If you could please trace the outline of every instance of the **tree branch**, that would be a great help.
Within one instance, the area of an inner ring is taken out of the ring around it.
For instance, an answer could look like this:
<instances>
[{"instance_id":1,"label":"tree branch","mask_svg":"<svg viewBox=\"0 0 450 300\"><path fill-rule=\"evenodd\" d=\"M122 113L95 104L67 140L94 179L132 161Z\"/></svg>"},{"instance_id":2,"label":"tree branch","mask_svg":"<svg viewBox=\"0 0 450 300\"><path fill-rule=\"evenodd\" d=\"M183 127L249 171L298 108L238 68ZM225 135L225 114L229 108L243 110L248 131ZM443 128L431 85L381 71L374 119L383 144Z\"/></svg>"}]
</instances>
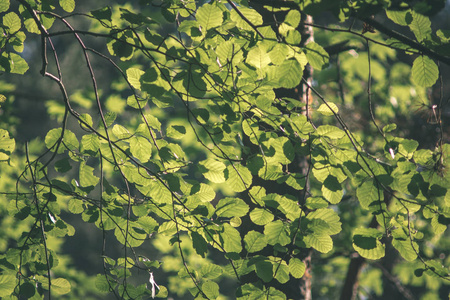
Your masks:
<instances>
[{"instance_id":1,"label":"tree branch","mask_svg":"<svg viewBox=\"0 0 450 300\"><path fill-rule=\"evenodd\" d=\"M386 35L390 37L398 40L402 43L407 45L419 51L433 59L440 61L450 66L450 57L444 56L419 43L418 43L396 31L390 29L385 26L377 21L371 18L361 18L362 21L373 27L377 30Z\"/></svg>"}]
</instances>

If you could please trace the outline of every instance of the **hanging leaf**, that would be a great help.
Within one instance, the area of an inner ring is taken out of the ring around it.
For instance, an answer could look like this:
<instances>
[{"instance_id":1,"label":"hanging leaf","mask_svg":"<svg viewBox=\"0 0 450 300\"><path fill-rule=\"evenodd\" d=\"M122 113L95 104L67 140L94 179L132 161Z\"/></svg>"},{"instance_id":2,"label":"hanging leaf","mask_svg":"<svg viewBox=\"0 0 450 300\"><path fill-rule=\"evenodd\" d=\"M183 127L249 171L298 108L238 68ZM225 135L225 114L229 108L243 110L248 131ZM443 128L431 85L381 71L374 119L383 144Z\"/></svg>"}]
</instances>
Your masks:
<instances>
[{"instance_id":1,"label":"hanging leaf","mask_svg":"<svg viewBox=\"0 0 450 300\"><path fill-rule=\"evenodd\" d=\"M378 240L382 237L382 233L375 229L369 228L360 228L355 230L353 237L353 246L356 251L363 257L369 259L375 260L384 257L385 253L385 246Z\"/></svg>"},{"instance_id":2,"label":"hanging leaf","mask_svg":"<svg viewBox=\"0 0 450 300\"><path fill-rule=\"evenodd\" d=\"M304 240L307 246L307 247L311 247L322 253L327 253L333 249L333 242L330 236L329 235L321 234L310 234L306 236L305 236Z\"/></svg>"},{"instance_id":3,"label":"hanging leaf","mask_svg":"<svg viewBox=\"0 0 450 300\"><path fill-rule=\"evenodd\" d=\"M3 16L3 25L7 27L10 34L13 34L20 30L21 26L21 21L19 17L16 13L12 12L9 12Z\"/></svg>"},{"instance_id":4,"label":"hanging leaf","mask_svg":"<svg viewBox=\"0 0 450 300\"><path fill-rule=\"evenodd\" d=\"M5 297L11 295L13 292L17 284L16 280L16 276L12 275L0 275L0 295L1 297Z\"/></svg>"},{"instance_id":5,"label":"hanging leaf","mask_svg":"<svg viewBox=\"0 0 450 300\"><path fill-rule=\"evenodd\" d=\"M425 56L418 56L414 61L411 72L411 77L413 82L418 85L424 87L430 87L435 84L437 80L439 75L439 71L437 66L434 61L429 58Z\"/></svg>"},{"instance_id":6,"label":"hanging leaf","mask_svg":"<svg viewBox=\"0 0 450 300\"><path fill-rule=\"evenodd\" d=\"M207 281L202 284L202 290L209 299L216 299L219 295L219 288L218 284L212 281Z\"/></svg>"},{"instance_id":7,"label":"hanging leaf","mask_svg":"<svg viewBox=\"0 0 450 300\"><path fill-rule=\"evenodd\" d=\"M257 208L254 209L254 210L250 212L250 218L254 224L255 223L257 225L265 225L269 223L273 220L274 216L271 212L265 209Z\"/></svg>"},{"instance_id":8,"label":"hanging leaf","mask_svg":"<svg viewBox=\"0 0 450 300\"><path fill-rule=\"evenodd\" d=\"M297 258L291 258L289 261L289 271L291 275L295 278L300 278L304 275L306 268L305 264L299 259Z\"/></svg>"},{"instance_id":9,"label":"hanging leaf","mask_svg":"<svg viewBox=\"0 0 450 300\"><path fill-rule=\"evenodd\" d=\"M334 126L328 125L322 125L317 128L317 132L320 136L324 136L329 138L332 139L339 139L345 136L345 132L342 130Z\"/></svg>"},{"instance_id":10,"label":"hanging leaf","mask_svg":"<svg viewBox=\"0 0 450 300\"><path fill-rule=\"evenodd\" d=\"M62 278L55 278L57 279L52 279L51 283L52 291L53 292L59 295L63 295L69 293L71 290L71 286L70 282L66 279Z\"/></svg>"},{"instance_id":11,"label":"hanging leaf","mask_svg":"<svg viewBox=\"0 0 450 300\"><path fill-rule=\"evenodd\" d=\"M300 82L303 75L303 69L297 60L289 59L286 60L280 65L276 68L276 77L278 81L279 86L285 88L294 88L299 85Z\"/></svg>"},{"instance_id":12,"label":"hanging leaf","mask_svg":"<svg viewBox=\"0 0 450 300\"><path fill-rule=\"evenodd\" d=\"M0 161L2 161L7 160L15 148L15 140L9 137L9 133L5 130L0 128Z\"/></svg>"},{"instance_id":13,"label":"hanging leaf","mask_svg":"<svg viewBox=\"0 0 450 300\"><path fill-rule=\"evenodd\" d=\"M71 13L74 10L75 6L75 1L73 0L59 0L59 5L60 3L61 8L67 12Z\"/></svg>"},{"instance_id":14,"label":"hanging leaf","mask_svg":"<svg viewBox=\"0 0 450 300\"><path fill-rule=\"evenodd\" d=\"M319 108L316 110L319 112L323 115L326 116L332 116L338 113L339 111L337 105L331 102L327 102L327 104L321 104Z\"/></svg>"},{"instance_id":15,"label":"hanging leaf","mask_svg":"<svg viewBox=\"0 0 450 300\"><path fill-rule=\"evenodd\" d=\"M138 136L135 136L130 138L130 150L133 155L143 163L147 162L150 159L152 151L152 145L146 138Z\"/></svg>"},{"instance_id":16,"label":"hanging leaf","mask_svg":"<svg viewBox=\"0 0 450 300\"><path fill-rule=\"evenodd\" d=\"M323 197L327 200L332 204L336 204L340 202L343 196L343 190L342 186L336 178L335 176L329 175L323 183L322 188L321 187Z\"/></svg>"},{"instance_id":17,"label":"hanging leaf","mask_svg":"<svg viewBox=\"0 0 450 300\"><path fill-rule=\"evenodd\" d=\"M230 252L240 253L242 251L241 238L239 232L229 224L225 224L223 225L224 229L223 232L219 235L222 237L225 251Z\"/></svg>"},{"instance_id":18,"label":"hanging leaf","mask_svg":"<svg viewBox=\"0 0 450 300\"><path fill-rule=\"evenodd\" d=\"M260 251L266 247L267 243L266 236L261 233L254 231L250 231L245 235L244 240L245 249L250 253L252 253Z\"/></svg>"},{"instance_id":19,"label":"hanging leaf","mask_svg":"<svg viewBox=\"0 0 450 300\"><path fill-rule=\"evenodd\" d=\"M431 23L429 19L429 18L414 11L412 13L412 21L409 25L410 28L416 37L417 41L421 42L431 36Z\"/></svg>"},{"instance_id":20,"label":"hanging leaf","mask_svg":"<svg viewBox=\"0 0 450 300\"><path fill-rule=\"evenodd\" d=\"M99 181L99 179L97 176L93 175L94 169L93 167L89 166L84 162L83 161L80 165L79 171L80 185L83 187L91 187L96 186Z\"/></svg>"},{"instance_id":21,"label":"hanging leaf","mask_svg":"<svg viewBox=\"0 0 450 300\"><path fill-rule=\"evenodd\" d=\"M223 18L222 11L215 6L215 5L210 4L207 4L203 5L197 10L196 17L197 20L204 30L208 30L222 25L223 21Z\"/></svg>"},{"instance_id":22,"label":"hanging leaf","mask_svg":"<svg viewBox=\"0 0 450 300\"><path fill-rule=\"evenodd\" d=\"M225 178L227 178L226 182L231 189L236 192L241 192L249 188L251 184L252 180L252 176L250 171L245 167L239 164L231 165L226 168L225 173Z\"/></svg>"},{"instance_id":23,"label":"hanging leaf","mask_svg":"<svg viewBox=\"0 0 450 300\"><path fill-rule=\"evenodd\" d=\"M269 244L272 245L279 244L282 246L287 245L290 241L290 239L288 233L287 228L284 223L280 220L279 220L269 223L264 226L264 234L267 238Z\"/></svg>"},{"instance_id":24,"label":"hanging leaf","mask_svg":"<svg viewBox=\"0 0 450 300\"><path fill-rule=\"evenodd\" d=\"M216 212L217 216L222 217L240 217L244 216L248 212L249 208L247 204L241 199L237 198L224 198L219 201L219 202L216 207Z\"/></svg>"},{"instance_id":25,"label":"hanging leaf","mask_svg":"<svg viewBox=\"0 0 450 300\"><path fill-rule=\"evenodd\" d=\"M309 42L305 47L305 53L309 63L314 69L321 70L328 65L329 61L329 55L323 48L323 47L318 44L314 42Z\"/></svg>"}]
</instances>

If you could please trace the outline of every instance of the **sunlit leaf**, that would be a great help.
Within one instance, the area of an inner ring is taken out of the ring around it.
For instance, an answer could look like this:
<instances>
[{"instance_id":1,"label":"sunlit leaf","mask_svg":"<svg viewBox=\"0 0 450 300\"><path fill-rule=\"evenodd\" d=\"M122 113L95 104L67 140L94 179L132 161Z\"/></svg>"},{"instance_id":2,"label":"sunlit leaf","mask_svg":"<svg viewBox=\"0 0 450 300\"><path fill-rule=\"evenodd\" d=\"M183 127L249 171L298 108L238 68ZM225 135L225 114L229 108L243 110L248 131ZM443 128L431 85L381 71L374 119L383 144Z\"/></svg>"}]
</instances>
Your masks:
<instances>
[{"instance_id":1,"label":"sunlit leaf","mask_svg":"<svg viewBox=\"0 0 450 300\"><path fill-rule=\"evenodd\" d=\"M296 258L291 258L289 261L289 271L291 275L295 278L300 278L302 277L304 273L306 268L305 265L300 259Z\"/></svg>"},{"instance_id":2,"label":"sunlit leaf","mask_svg":"<svg viewBox=\"0 0 450 300\"><path fill-rule=\"evenodd\" d=\"M219 201L219 202L216 207L216 212L217 216L222 217L242 217L248 212L249 208L247 204L241 199L237 198L224 198Z\"/></svg>"},{"instance_id":3,"label":"sunlit leaf","mask_svg":"<svg viewBox=\"0 0 450 300\"><path fill-rule=\"evenodd\" d=\"M205 4L200 7L197 11L196 16L197 20L204 30L208 30L215 27L222 25L223 20L222 11L218 9L215 5L209 4Z\"/></svg>"},{"instance_id":4,"label":"sunlit leaf","mask_svg":"<svg viewBox=\"0 0 450 300\"><path fill-rule=\"evenodd\" d=\"M338 107L334 103L330 102L327 102L327 104L321 104L319 108L316 110L319 112L323 115L326 116L331 116L338 113L339 111Z\"/></svg>"},{"instance_id":5,"label":"sunlit leaf","mask_svg":"<svg viewBox=\"0 0 450 300\"><path fill-rule=\"evenodd\" d=\"M231 165L227 167L225 171L225 175L226 181L230 188L235 191L237 192L241 192L250 187L252 180L252 176L249 170L245 167L239 164L235 164L237 165Z\"/></svg>"},{"instance_id":6,"label":"sunlit leaf","mask_svg":"<svg viewBox=\"0 0 450 300\"><path fill-rule=\"evenodd\" d=\"M11 295L13 292L17 284L16 281L16 276L12 275L0 275L0 295L1 297L5 297Z\"/></svg>"},{"instance_id":7,"label":"sunlit leaf","mask_svg":"<svg viewBox=\"0 0 450 300\"><path fill-rule=\"evenodd\" d=\"M419 42L421 42L429 36L431 35L431 23L428 17L425 16L420 14L413 11L412 14L412 21L409 25L409 26Z\"/></svg>"},{"instance_id":8,"label":"sunlit leaf","mask_svg":"<svg viewBox=\"0 0 450 300\"><path fill-rule=\"evenodd\" d=\"M329 56L327 52L323 49L323 47L318 44L314 42L309 42L305 47L305 53L308 60L308 61L313 68L319 70L323 69L328 63L329 61Z\"/></svg>"},{"instance_id":9,"label":"sunlit leaf","mask_svg":"<svg viewBox=\"0 0 450 300\"><path fill-rule=\"evenodd\" d=\"M269 223L264 226L264 234L267 238L268 243L271 245L279 244L283 246L289 243L291 241L290 240L286 225L280 220L279 220Z\"/></svg>"},{"instance_id":10,"label":"sunlit leaf","mask_svg":"<svg viewBox=\"0 0 450 300\"><path fill-rule=\"evenodd\" d=\"M354 231L353 240L353 247L362 257L373 260L378 259L384 257L385 253L385 246L378 240L382 237L382 233L375 229L367 228L359 228Z\"/></svg>"},{"instance_id":11,"label":"sunlit leaf","mask_svg":"<svg viewBox=\"0 0 450 300\"><path fill-rule=\"evenodd\" d=\"M434 85L437 80L439 75L439 71L437 65L431 59L426 56L420 56L415 59L412 67L411 74L412 81L416 84L420 86L427 87Z\"/></svg>"},{"instance_id":12,"label":"sunlit leaf","mask_svg":"<svg viewBox=\"0 0 450 300\"><path fill-rule=\"evenodd\" d=\"M66 294L70 292L71 290L71 286L70 282L66 279L62 278L55 278L57 279L52 279L51 283L52 291L57 294L60 295Z\"/></svg>"},{"instance_id":13,"label":"sunlit leaf","mask_svg":"<svg viewBox=\"0 0 450 300\"><path fill-rule=\"evenodd\" d=\"M254 223L258 225L265 225L272 221L274 217L272 213L269 211L264 209L258 208L256 208L250 212L250 218L252 221Z\"/></svg>"},{"instance_id":14,"label":"sunlit leaf","mask_svg":"<svg viewBox=\"0 0 450 300\"><path fill-rule=\"evenodd\" d=\"M66 12L70 12L69 13L73 11L75 7L75 1L73 0L59 0L59 3L62 9L63 8Z\"/></svg>"},{"instance_id":15,"label":"sunlit leaf","mask_svg":"<svg viewBox=\"0 0 450 300\"><path fill-rule=\"evenodd\" d=\"M249 253L257 252L261 250L266 247L267 243L266 236L261 233L254 231L249 231L244 238L244 242L245 248Z\"/></svg>"},{"instance_id":16,"label":"sunlit leaf","mask_svg":"<svg viewBox=\"0 0 450 300\"><path fill-rule=\"evenodd\" d=\"M80 165L79 172L80 185L83 187L87 187L94 186L99 182L99 178L97 176L93 175L93 173L95 169L93 167L89 166L84 162L83 161Z\"/></svg>"},{"instance_id":17,"label":"sunlit leaf","mask_svg":"<svg viewBox=\"0 0 450 300\"><path fill-rule=\"evenodd\" d=\"M202 289L206 296L210 299L216 299L219 295L219 285L216 283L212 281L207 281L202 284Z\"/></svg>"},{"instance_id":18,"label":"sunlit leaf","mask_svg":"<svg viewBox=\"0 0 450 300\"><path fill-rule=\"evenodd\" d=\"M3 16L3 25L7 27L9 29L9 33L12 34L13 34L20 30L21 26L21 21L17 14L13 12L9 12Z\"/></svg>"}]
</instances>

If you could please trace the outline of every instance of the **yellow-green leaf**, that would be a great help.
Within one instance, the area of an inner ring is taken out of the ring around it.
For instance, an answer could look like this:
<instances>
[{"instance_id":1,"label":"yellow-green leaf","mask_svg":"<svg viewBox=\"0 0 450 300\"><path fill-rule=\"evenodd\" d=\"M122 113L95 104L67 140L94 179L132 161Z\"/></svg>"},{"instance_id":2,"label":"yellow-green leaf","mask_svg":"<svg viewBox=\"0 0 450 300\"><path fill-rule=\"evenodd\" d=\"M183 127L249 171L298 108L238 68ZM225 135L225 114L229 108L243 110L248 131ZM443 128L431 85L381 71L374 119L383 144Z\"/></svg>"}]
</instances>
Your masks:
<instances>
[{"instance_id":1,"label":"yellow-green leaf","mask_svg":"<svg viewBox=\"0 0 450 300\"><path fill-rule=\"evenodd\" d=\"M333 116L333 115L338 113L339 111L337 105L331 102L327 102L327 104L321 104L319 108L316 110L320 113L325 116Z\"/></svg>"},{"instance_id":2,"label":"yellow-green leaf","mask_svg":"<svg viewBox=\"0 0 450 300\"><path fill-rule=\"evenodd\" d=\"M412 81L416 84L423 87L429 87L435 84L437 80L439 75L439 71L437 65L428 57L424 56L420 56L415 59L412 67L411 74Z\"/></svg>"}]
</instances>

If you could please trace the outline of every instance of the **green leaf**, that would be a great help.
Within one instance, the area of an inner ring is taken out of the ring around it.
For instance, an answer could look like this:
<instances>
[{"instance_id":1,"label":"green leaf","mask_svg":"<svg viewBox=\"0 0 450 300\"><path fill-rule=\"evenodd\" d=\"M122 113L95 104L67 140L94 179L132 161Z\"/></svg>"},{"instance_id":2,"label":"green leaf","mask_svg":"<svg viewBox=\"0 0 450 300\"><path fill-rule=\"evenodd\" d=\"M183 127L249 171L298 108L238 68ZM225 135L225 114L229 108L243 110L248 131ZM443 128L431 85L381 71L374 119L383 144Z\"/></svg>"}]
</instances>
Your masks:
<instances>
[{"instance_id":1,"label":"green leaf","mask_svg":"<svg viewBox=\"0 0 450 300\"><path fill-rule=\"evenodd\" d=\"M250 187L252 180L252 176L250 171L245 167L240 164L230 165L226 168L225 173L226 182L231 189L236 192L242 192Z\"/></svg>"},{"instance_id":2,"label":"green leaf","mask_svg":"<svg viewBox=\"0 0 450 300\"><path fill-rule=\"evenodd\" d=\"M228 198L228 197L220 200L216 207L216 212L215 212L218 217L241 217L247 214L247 213L249 209L248 205L241 199L237 198Z\"/></svg>"},{"instance_id":3,"label":"green leaf","mask_svg":"<svg viewBox=\"0 0 450 300\"><path fill-rule=\"evenodd\" d=\"M278 220L273 222L269 223L264 226L264 235L266 235L268 243L271 245L279 244L282 246L287 245L291 240L289 236L288 230L286 225L280 220Z\"/></svg>"},{"instance_id":4,"label":"green leaf","mask_svg":"<svg viewBox=\"0 0 450 300\"><path fill-rule=\"evenodd\" d=\"M146 138L138 136L135 136L130 138L130 150L133 156L137 158L141 162L143 163L148 162L151 156L152 152L152 145Z\"/></svg>"},{"instance_id":5,"label":"green leaf","mask_svg":"<svg viewBox=\"0 0 450 300\"><path fill-rule=\"evenodd\" d=\"M369 228L359 228L354 231L353 240L353 246L356 251L363 257L369 259L375 260L384 257L385 253L385 246L378 240L382 237L382 233L375 229Z\"/></svg>"},{"instance_id":6,"label":"green leaf","mask_svg":"<svg viewBox=\"0 0 450 300\"><path fill-rule=\"evenodd\" d=\"M284 22L295 28L298 26L301 20L301 15L299 11L294 9L293 10L289 10L289 11L285 18Z\"/></svg>"},{"instance_id":7,"label":"green leaf","mask_svg":"<svg viewBox=\"0 0 450 300\"><path fill-rule=\"evenodd\" d=\"M291 275L295 278L299 279L300 278L304 275L306 268L305 264L299 259L297 258L291 258L289 261L289 271Z\"/></svg>"},{"instance_id":8,"label":"green leaf","mask_svg":"<svg viewBox=\"0 0 450 300\"><path fill-rule=\"evenodd\" d=\"M13 34L19 31L21 27L21 21L19 17L16 13L12 12L10 12L3 16L3 25L7 27L10 34Z\"/></svg>"},{"instance_id":9,"label":"green leaf","mask_svg":"<svg viewBox=\"0 0 450 300\"><path fill-rule=\"evenodd\" d=\"M410 22L408 22L407 17L407 15L411 16L411 12L407 10L402 11L400 10L391 10L393 11L388 10L386 13L387 17L396 23L403 26L407 26Z\"/></svg>"},{"instance_id":10,"label":"green leaf","mask_svg":"<svg viewBox=\"0 0 450 300\"><path fill-rule=\"evenodd\" d=\"M369 206L374 202L378 202L383 200L384 198L383 192L382 190L377 188L376 183L372 180L368 180L364 182L357 188L356 193L356 195L360 203L362 208L367 209L369 209Z\"/></svg>"},{"instance_id":11,"label":"green leaf","mask_svg":"<svg viewBox=\"0 0 450 300\"><path fill-rule=\"evenodd\" d=\"M15 141L14 139L9 137L9 132L5 130L0 128L0 161L8 160L9 157L14 150L15 148Z\"/></svg>"},{"instance_id":12,"label":"green leaf","mask_svg":"<svg viewBox=\"0 0 450 300\"><path fill-rule=\"evenodd\" d=\"M307 246L308 247L312 247L318 251L322 253L327 253L333 249L333 242L330 236L328 235L321 234L317 234L313 233L306 236L305 236L304 240Z\"/></svg>"},{"instance_id":13,"label":"green leaf","mask_svg":"<svg viewBox=\"0 0 450 300\"><path fill-rule=\"evenodd\" d=\"M208 263L208 264L203 265L201 269L200 268L200 273L201 277L207 278L209 279L213 279L217 278L223 274L223 270L221 266L216 265L212 263Z\"/></svg>"},{"instance_id":14,"label":"green leaf","mask_svg":"<svg viewBox=\"0 0 450 300\"><path fill-rule=\"evenodd\" d=\"M249 64L257 68L257 69L261 69L265 67L271 62L269 54L267 52L267 48L266 44L262 43L259 43L256 47L252 48L249 52L246 60Z\"/></svg>"},{"instance_id":15,"label":"green leaf","mask_svg":"<svg viewBox=\"0 0 450 300\"><path fill-rule=\"evenodd\" d=\"M96 19L100 20L104 20L111 21L112 13L111 8L109 7L104 7L97 10L91 11L91 13Z\"/></svg>"},{"instance_id":16,"label":"green leaf","mask_svg":"<svg viewBox=\"0 0 450 300\"><path fill-rule=\"evenodd\" d=\"M81 141L81 145L80 149L81 153L93 155L98 152L98 151L100 147L100 142L98 136L95 134L87 134L82 137Z\"/></svg>"},{"instance_id":17,"label":"green leaf","mask_svg":"<svg viewBox=\"0 0 450 300\"><path fill-rule=\"evenodd\" d=\"M265 236L261 233L251 230L253 231L250 231L245 235L244 240L245 249L250 253L258 252L267 246L267 240Z\"/></svg>"},{"instance_id":18,"label":"green leaf","mask_svg":"<svg viewBox=\"0 0 450 300\"><path fill-rule=\"evenodd\" d=\"M198 233L196 232L191 232L192 245L196 252L198 254L203 257L205 257L208 251L207 247L208 245L204 238Z\"/></svg>"},{"instance_id":19,"label":"green leaf","mask_svg":"<svg viewBox=\"0 0 450 300\"><path fill-rule=\"evenodd\" d=\"M201 161L199 164L201 168L201 171L205 177L206 178L212 182L216 183L220 183L225 182L225 176L224 171L226 168L225 164L219 161L212 159L206 159L208 160Z\"/></svg>"},{"instance_id":20,"label":"green leaf","mask_svg":"<svg viewBox=\"0 0 450 300\"><path fill-rule=\"evenodd\" d=\"M221 10L215 5L209 4L205 4L198 8L196 15L196 18L198 22L202 27L204 30L208 30L222 25L223 21L223 14Z\"/></svg>"},{"instance_id":21,"label":"green leaf","mask_svg":"<svg viewBox=\"0 0 450 300\"><path fill-rule=\"evenodd\" d=\"M265 209L260 208L256 208L250 212L250 218L254 224L259 225L265 225L269 223L273 220L274 216L271 212Z\"/></svg>"},{"instance_id":22,"label":"green leaf","mask_svg":"<svg viewBox=\"0 0 450 300\"><path fill-rule=\"evenodd\" d=\"M234 228L230 225L225 223L223 226L224 230L223 231L220 235L222 237L223 241L223 246L225 250L225 251L230 252L240 253L242 251L241 238L239 232Z\"/></svg>"},{"instance_id":23,"label":"green leaf","mask_svg":"<svg viewBox=\"0 0 450 300\"><path fill-rule=\"evenodd\" d=\"M10 4L10 0L4 0L0 2L0 13L6 12L9 8Z\"/></svg>"},{"instance_id":24,"label":"green leaf","mask_svg":"<svg viewBox=\"0 0 450 300\"><path fill-rule=\"evenodd\" d=\"M321 104L319 108L316 110L319 112L323 115L326 116L333 116L333 115L338 113L339 109L338 109L337 105L331 102L327 102L327 104Z\"/></svg>"},{"instance_id":25,"label":"green leaf","mask_svg":"<svg viewBox=\"0 0 450 300\"><path fill-rule=\"evenodd\" d=\"M84 210L83 204L82 201L74 198L73 198L69 200L68 204L68 208L71 213L75 214L79 214L83 212Z\"/></svg>"},{"instance_id":26,"label":"green leaf","mask_svg":"<svg viewBox=\"0 0 450 300\"><path fill-rule=\"evenodd\" d=\"M12 275L0 275L0 297L4 297L12 295L17 284L17 281L16 276Z\"/></svg>"},{"instance_id":27,"label":"green leaf","mask_svg":"<svg viewBox=\"0 0 450 300\"><path fill-rule=\"evenodd\" d=\"M218 284L212 281L207 281L202 284L202 289L206 296L210 299L216 299L218 296L219 298L219 288Z\"/></svg>"},{"instance_id":28,"label":"green leaf","mask_svg":"<svg viewBox=\"0 0 450 300\"><path fill-rule=\"evenodd\" d=\"M339 139L345 136L345 132L342 130L334 126L328 125L322 125L317 128L317 132L320 136L324 136L329 138L332 139Z\"/></svg>"},{"instance_id":29,"label":"green leaf","mask_svg":"<svg viewBox=\"0 0 450 300\"><path fill-rule=\"evenodd\" d=\"M175 139L179 139L183 138L186 133L186 129L184 126L176 125L172 125L167 128L166 133L167 137L169 137Z\"/></svg>"},{"instance_id":30,"label":"green leaf","mask_svg":"<svg viewBox=\"0 0 450 300\"><path fill-rule=\"evenodd\" d=\"M290 278L289 273L289 268L284 260L278 260L278 258L276 262L272 262L274 275L275 275L275 279L281 283L284 284L288 282Z\"/></svg>"},{"instance_id":31,"label":"green leaf","mask_svg":"<svg viewBox=\"0 0 450 300\"><path fill-rule=\"evenodd\" d=\"M321 187L323 197L327 200L332 204L338 204L341 200L343 196L343 188L342 186L336 178L335 176L329 175L323 183L322 188Z\"/></svg>"},{"instance_id":32,"label":"green leaf","mask_svg":"<svg viewBox=\"0 0 450 300\"><path fill-rule=\"evenodd\" d=\"M126 72L128 81L135 89L140 90L141 88L141 83L140 81L141 77L145 72L139 69L135 68L128 68Z\"/></svg>"},{"instance_id":33,"label":"green leaf","mask_svg":"<svg viewBox=\"0 0 450 300\"><path fill-rule=\"evenodd\" d=\"M309 63L314 69L321 70L328 65L329 61L329 55L323 48L323 47L318 44L314 42L309 42L305 47L305 53Z\"/></svg>"},{"instance_id":34,"label":"green leaf","mask_svg":"<svg viewBox=\"0 0 450 300\"><path fill-rule=\"evenodd\" d=\"M431 23L428 17L422 15L413 11L412 14L412 21L409 25L410 28L416 37L417 41L421 42L425 39L429 37L431 34Z\"/></svg>"},{"instance_id":35,"label":"green leaf","mask_svg":"<svg viewBox=\"0 0 450 300\"><path fill-rule=\"evenodd\" d=\"M58 172L64 173L72 169L72 167L69 162L69 159L67 158L59 160L55 163L55 170Z\"/></svg>"},{"instance_id":36,"label":"green leaf","mask_svg":"<svg viewBox=\"0 0 450 300\"><path fill-rule=\"evenodd\" d=\"M147 114L144 114L145 119L147 124L151 127L158 130L159 131L161 131L161 124L159 120L153 115L149 113L145 113Z\"/></svg>"},{"instance_id":37,"label":"green leaf","mask_svg":"<svg viewBox=\"0 0 450 300\"><path fill-rule=\"evenodd\" d=\"M22 57L15 53L11 53L9 54L10 62L10 69L5 71L15 74L18 74L23 75L29 68L28 64L27 63ZM1 66L0 68L1 70Z\"/></svg>"},{"instance_id":38,"label":"green leaf","mask_svg":"<svg viewBox=\"0 0 450 300\"><path fill-rule=\"evenodd\" d=\"M332 235L337 234L342 231L340 219L338 215L333 209L324 208L322 209L318 209L315 211L311 212L307 215L307 219L312 220L317 219L325 221L328 224L329 228L326 232L328 235Z\"/></svg>"},{"instance_id":39,"label":"green leaf","mask_svg":"<svg viewBox=\"0 0 450 300\"><path fill-rule=\"evenodd\" d=\"M79 146L79 142L74 133L67 129L65 129L63 138L62 143L59 144L58 153L63 153L67 149L74 151L78 150ZM48 149L54 152L60 140L62 132L62 128L57 128L50 130L47 134L45 138L45 143Z\"/></svg>"},{"instance_id":40,"label":"green leaf","mask_svg":"<svg viewBox=\"0 0 450 300\"><path fill-rule=\"evenodd\" d=\"M59 0L59 3L62 9L69 13L73 11L75 7L75 1L73 0Z\"/></svg>"},{"instance_id":41,"label":"green leaf","mask_svg":"<svg viewBox=\"0 0 450 300\"><path fill-rule=\"evenodd\" d=\"M117 124L113 126L112 132L117 138L118 139L126 139L131 137L132 135L124 126Z\"/></svg>"},{"instance_id":42,"label":"green leaf","mask_svg":"<svg viewBox=\"0 0 450 300\"><path fill-rule=\"evenodd\" d=\"M240 8L239 6L239 10L246 18L246 19L256 26L261 25L263 24L263 20L261 15L255 10L250 8L241 6ZM231 15L231 20L235 22L237 27L242 29L245 30L253 30L253 28L243 19L241 17L234 9L231 12L230 17Z\"/></svg>"},{"instance_id":43,"label":"green leaf","mask_svg":"<svg viewBox=\"0 0 450 300\"><path fill-rule=\"evenodd\" d=\"M94 169L93 167L89 166L84 162L83 161L80 165L79 172L80 186L85 187L95 186L98 184L99 180L98 176L93 175Z\"/></svg>"},{"instance_id":44,"label":"green leaf","mask_svg":"<svg viewBox=\"0 0 450 300\"><path fill-rule=\"evenodd\" d=\"M259 259L255 264L257 276L263 280L265 282L269 282L273 279L274 275L273 270L273 266L271 262L269 260L265 259Z\"/></svg>"},{"instance_id":45,"label":"green leaf","mask_svg":"<svg viewBox=\"0 0 450 300\"><path fill-rule=\"evenodd\" d=\"M140 25L145 24L143 25L155 24L156 22L149 17L140 13L135 13L125 8L119 8L121 15L120 13L120 18L128 22L133 25Z\"/></svg>"},{"instance_id":46,"label":"green leaf","mask_svg":"<svg viewBox=\"0 0 450 300\"><path fill-rule=\"evenodd\" d=\"M102 292L108 292L109 290L109 285L106 276L102 274L97 274L96 278L95 279L95 285L98 290Z\"/></svg>"},{"instance_id":47,"label":"green leaf","mask_svg":"<svg viewBox=\"0 0 450 300\"><path fill-rule=\"evenodd\" d=\"M194 201L209 202L213 200L215 198L216 194L213 188L210 186L206 184L200 183L201 184L196 184L192 186L191 191L191 195L187 198Z\"/></svg>"},{"instance_id":48,"label":"green leaf","mask_svg":"<svg viewBox=\"0 0 450 300\"><path fill-rule=\"evenodd\" d=\"M394 123L390 123L392 124L389 124L383 127L382 131L385 133L391 132L395 130L397 127L398 126Z\"/></svg>"},{"instance_id":49,"label":"green leaf","mask_svg":"<svg viewBox=\"0 0 450 300\"><path fill-rule=\"evenodd\" d=\"M51 284L52 292L53 292L58 295L63 295L69 293L71 290L71 285L69 281L63 278L55 278L57 279L52 279Z\"/></svg>"},{"instance_id":50,"label":"green leaf","mask_svg":"<svg viewBox=\"0 0 450 300\"><path fill-rule=\"evenodd\" d=\"M411 76L412 80L416 85L424 87L430 87L435 84L437 80L439 75L439 71L437 65L431 59L426 56L418 56L414 61L411 71Z\"/></svg>"},{"instance_id":51,"label":"green leaf","mask_svg":"<svg viewBox=\"0 0 450 300\"><path fill-rule=\"evenodd\" d=\"M278 81L279 86L285 88L294 88L299 85L300 82L303 75L303 67L299 64L297 60L289 59L286 60L280 65L276 68L276 77Z\"/></svg>"},{"instance_id":52,"label":"green leaf","mask_svg":"<svg viewBox=\"0 0 450 300\"><path fill-rule=\"evenodd\" d=\"M406 261L414 261L417 257L417 253L415 252L410 240L409 239L399 239L395 238L391 241L393 246L400 254ZM415 249L418 250L418 246L417 243L413 242Z\"/></svg>"}]
</instances>

